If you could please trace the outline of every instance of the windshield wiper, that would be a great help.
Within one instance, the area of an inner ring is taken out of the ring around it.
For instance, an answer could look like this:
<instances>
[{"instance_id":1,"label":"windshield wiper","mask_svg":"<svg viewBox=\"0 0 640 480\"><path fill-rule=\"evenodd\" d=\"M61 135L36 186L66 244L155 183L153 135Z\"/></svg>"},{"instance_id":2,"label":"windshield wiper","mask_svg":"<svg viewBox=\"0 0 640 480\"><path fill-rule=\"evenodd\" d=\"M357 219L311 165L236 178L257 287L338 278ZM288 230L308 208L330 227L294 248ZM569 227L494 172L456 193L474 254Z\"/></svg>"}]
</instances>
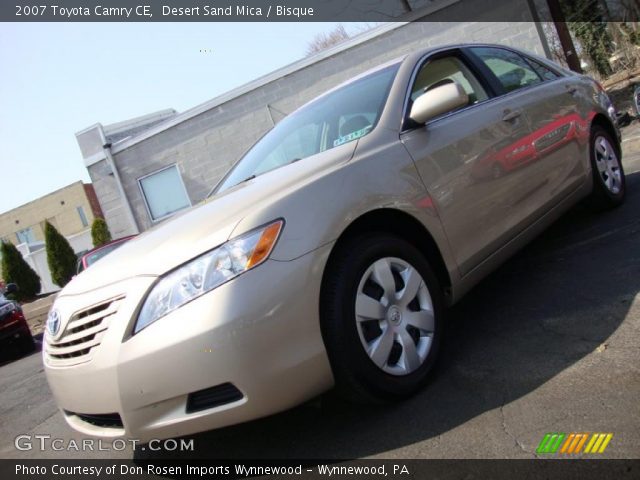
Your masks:
<instances>
[{"instance_id":1,"label":"windshield wiper","mask_svg":"<svg viewBox=\"0 0 640 480\"><path fill-rule=\"evenodd\" d=\"M237 183L236 185L242 184L247 182L255 178L256 178L256 174L252 174L243 180ZM291 161L283 165L286 165L297 162L298 161L302 159L300 158L295 158L291 160Z\"/></svg>"}]
</instances>

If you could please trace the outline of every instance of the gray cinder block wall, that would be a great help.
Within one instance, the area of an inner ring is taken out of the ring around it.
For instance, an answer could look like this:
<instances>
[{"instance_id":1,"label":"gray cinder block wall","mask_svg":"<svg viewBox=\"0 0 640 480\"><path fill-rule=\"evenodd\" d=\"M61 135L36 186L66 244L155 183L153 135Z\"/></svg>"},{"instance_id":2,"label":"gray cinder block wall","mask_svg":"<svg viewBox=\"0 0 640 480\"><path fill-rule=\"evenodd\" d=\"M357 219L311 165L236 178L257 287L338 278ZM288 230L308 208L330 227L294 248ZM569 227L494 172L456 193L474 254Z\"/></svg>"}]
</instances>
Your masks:
<instances>
[{"instance_id":1,"label":"gray cinder block wall","mask_svg":"<svg viewBox=\"0 0 640 480\"><path fill-rule=\"evenodd\" d=\"M516 46L544 56L543 44L534 23L467 23L463 24L420 22L413 22L386 32L365 42L318 61L216 105L215 98L211 107L194 116L185 111L169 121L172 125L150 136L143 134L113 146L113 157L121 178L127 199L141 232L152 226L138 182L139 178L173 164L177 165L192 204L200 202L234 162L285 113L290 113L298 107L337 84L370 68L414 50L428 46L464 42L489 42ZM118 237L134 232L134 228L128 220L111 170L103 160L87 167L113 236Z\"/></svg>"}]
</instances>

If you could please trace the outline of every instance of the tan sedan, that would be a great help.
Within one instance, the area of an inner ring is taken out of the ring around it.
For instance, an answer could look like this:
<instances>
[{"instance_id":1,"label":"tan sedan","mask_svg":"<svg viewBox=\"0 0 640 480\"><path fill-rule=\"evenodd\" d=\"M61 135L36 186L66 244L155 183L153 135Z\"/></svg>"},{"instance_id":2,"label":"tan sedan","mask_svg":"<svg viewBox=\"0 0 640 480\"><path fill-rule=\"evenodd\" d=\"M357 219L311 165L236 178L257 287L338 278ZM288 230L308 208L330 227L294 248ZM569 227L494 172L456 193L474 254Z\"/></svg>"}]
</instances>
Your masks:
<instances>
[{"instance_id":1,"label":"tan sedan","mask_svg":"<svg viewBox=\"0 0 640 480\"><path fill-rule=\"evenodd\" d=\"M417 52L359 76L298 109L265 135L230 171L204 203L138 236L80 275L61 291L50 313L43 356L50 387L70 426L84 433L108 437L129 436L143 440L183 435L245 421L290 408L335 386L345 396L359 400L392 400L410 395L425 384L437 354L443 325L443 310L578 201L585 200L597 209L614 207L624 201L625 187L618 134L609 100L596 81L572 73L544 59L497 45L459 45Z\"/></svg>"}]
</instances>

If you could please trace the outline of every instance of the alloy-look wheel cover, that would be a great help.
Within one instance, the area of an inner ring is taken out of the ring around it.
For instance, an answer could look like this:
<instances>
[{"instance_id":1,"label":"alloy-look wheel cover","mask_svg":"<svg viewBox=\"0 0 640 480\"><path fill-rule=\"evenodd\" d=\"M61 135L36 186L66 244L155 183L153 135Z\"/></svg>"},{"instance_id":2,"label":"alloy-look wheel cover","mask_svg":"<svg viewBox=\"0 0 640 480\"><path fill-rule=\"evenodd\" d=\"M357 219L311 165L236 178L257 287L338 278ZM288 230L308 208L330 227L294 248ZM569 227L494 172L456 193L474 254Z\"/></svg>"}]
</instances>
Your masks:
<instances>
[{"instance_id":1,"label":"alloy-look wheel cover","mask_svg":"<svg viewBox=\"0 0 640 480\"><path fill-rule=\"evenodd\" d=\"M407 375L418 369L425 361L432 345L435 325L433 303L426 284L417 269L404 260L393 257L385 257L374 262L364 273L358 286L355 304L355 320L359 336L366 353L376 366L388 374L399 376Z\"/></svg>"},{"instance_id":2,"label":"alloy-look wheel cover","mask_svg":"<svg viewBox=\"0 0 640 480\"><path fill-rule=\"evenodd\" d=\"M594 151L597 169L605 187L613 194L618 194L622 187L622 182L620 164L615 150L606 137L599 136L595 139L594 146Z\"/></svg>"}]
</instances>

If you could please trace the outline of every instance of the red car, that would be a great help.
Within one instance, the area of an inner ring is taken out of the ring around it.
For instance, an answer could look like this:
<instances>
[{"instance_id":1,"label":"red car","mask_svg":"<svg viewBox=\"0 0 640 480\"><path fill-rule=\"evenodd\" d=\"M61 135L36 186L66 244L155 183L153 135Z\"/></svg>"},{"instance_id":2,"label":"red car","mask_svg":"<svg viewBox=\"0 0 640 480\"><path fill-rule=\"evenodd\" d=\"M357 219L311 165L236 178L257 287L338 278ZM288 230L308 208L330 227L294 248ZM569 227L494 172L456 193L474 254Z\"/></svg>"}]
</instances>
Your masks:
<instances>
[{"instance_id":1,"label":"red car","mask_svg":"<svg viewBox=\"0 0 640 480\"><path fill-rule=\"evenodd\" d=\"M21 307L18 302L6 299L2 293L0 293L0 344L17 344L24 352L32 352L35 348L35 344L32 335L22 311ZM5 294L9 294L17 292L17 286L11 283L7 285Z\"/></svg>"},{"instance_id":2,"label":"red car","mask_svg":"<svg viewBox=\"0 0 640 480\"><path fill-rule=\"evenodd\" d=\"M77 270L78 274L109 253L116 249L135 236L133 235L114 240L99 247L97 247L85 253L78 259Z\"/></svg>"}]
</instances>

